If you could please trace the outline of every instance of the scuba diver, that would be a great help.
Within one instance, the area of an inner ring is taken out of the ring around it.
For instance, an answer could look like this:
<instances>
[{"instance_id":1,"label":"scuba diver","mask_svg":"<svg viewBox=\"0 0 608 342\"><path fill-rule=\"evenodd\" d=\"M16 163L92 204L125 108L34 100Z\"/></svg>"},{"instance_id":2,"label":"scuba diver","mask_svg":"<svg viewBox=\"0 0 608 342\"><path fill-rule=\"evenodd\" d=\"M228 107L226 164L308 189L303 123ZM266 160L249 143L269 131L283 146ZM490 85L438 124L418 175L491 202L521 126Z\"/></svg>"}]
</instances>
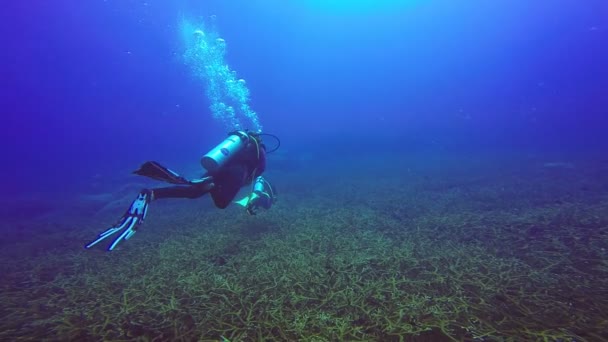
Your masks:
<instances>
[{"instance_id":1,"label":"scuba diver","mask_svg":"<svg viewBox=\"0 0 608 342\"><path fill-rule=\"evenodd\" d=\"M88 249L116 233L121 232L106 249L111 252L120 242L128 239L133 236L146 217L149 205L151 201L164 198L199 198L209 192L216 207L223 209L229 205L242 187L253 184L251 193L243 199L235 202L245 208L248 214L255 215L258 207L269 209L276 200L276 191L266 179L261 176L266 166L266 154L276 151L281 143L275 135L246 131L234 131L222 142L204 156L201 160L201 164L207 171L200 179L189 180L156 162L148 161L133 173L173 184L174 186L146 189L142 189L125 213L114 226L99 234L98 238L84 247ZM264 134L276 138L278 145L271 151L266 152L266 147L261 138Z\"/></svg>"}]
</instances>

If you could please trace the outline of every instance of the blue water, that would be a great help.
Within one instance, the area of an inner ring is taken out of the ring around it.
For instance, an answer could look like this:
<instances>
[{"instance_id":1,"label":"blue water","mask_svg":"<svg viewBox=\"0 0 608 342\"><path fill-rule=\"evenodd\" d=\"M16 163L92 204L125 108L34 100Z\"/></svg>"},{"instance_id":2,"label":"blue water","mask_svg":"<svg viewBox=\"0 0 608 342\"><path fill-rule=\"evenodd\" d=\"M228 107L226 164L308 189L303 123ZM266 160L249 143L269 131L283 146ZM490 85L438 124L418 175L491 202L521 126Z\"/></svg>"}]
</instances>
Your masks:
<instances>
[{"instance_id":1,"label":"blue water","mask_svg":"<svg viewBox=\"0 0 608 342\"><path fill-rule=\"evenodd\" d=\"M126 198L137 193L136 187L125 189L133 180L130 173L146 160L158 160L193 177L200 171L199 158L227 135L226 121L213 115L207 84L184 58L189 32L184 33L184 21L207 28L226 42L224 60L237 79L244 79L249 97L245 100L265 131L281 138L281 147L274 162L270 155L268 172L283 189L315 193L308 172L329 183L354 177L373 183L392 168L403 170L403 182L411 170L418 175L441 171L440 179L472 174L459 168L458 156L471 163L507 164L517 172L537 166L551 174L552 187L561 189L577 179L578 172L592 178L575 196L584 203L590 186L598 200L607 192L605 168L580 169L578 165L605 165L608 145L608 2L602 0L496 1L405 0L397 1L282 0L252 1L65 0L61 1L14 1L3 5L1 22L0 74L2 119L0 142L2 157L2 221L13 222L46 214L77 199L115 192ZM108 225L107 217L87 220L89 234ZM115 207L108 216L119 216L125 209ZM438 156L450 159L443 167L436 163ZM101 206L97 205L83 211L95 213ZM419 165L429 163L434 172Z\"/></svg>"},{"instance_id":2,"label":"blue water","mask_svg":"<svg viewBox=\"0 0 608 342\"><path fill-rule=\"evenodd\" d=\"M532 4L526 1L466 1L392 1L383 6L363 1L349 9L348 2L336 1L334 6L312 1L297 2L271 1L260 3L244 1L167 2L143 1L39 2L35 7L25 3L10 4L5 13L10 14L3 22L3 150L11 178L9 192L55 190L94 175L118 172L149 158L178 163L194 159L225 134L225 129L212 119L203 86L183 63L179 20L184 16L203 20L215 14L219 33L227 42L226 62L246 80L251 93L251 103L266 131L278 134L291 149L327 149L336 139L345 144L380 143L391 140L406 141L403 147L432 144L454 149L499 148L514 150L597 150L605 148L608 71L606 4L602 1L557 1Z\"/></svg>"}]
</instances>

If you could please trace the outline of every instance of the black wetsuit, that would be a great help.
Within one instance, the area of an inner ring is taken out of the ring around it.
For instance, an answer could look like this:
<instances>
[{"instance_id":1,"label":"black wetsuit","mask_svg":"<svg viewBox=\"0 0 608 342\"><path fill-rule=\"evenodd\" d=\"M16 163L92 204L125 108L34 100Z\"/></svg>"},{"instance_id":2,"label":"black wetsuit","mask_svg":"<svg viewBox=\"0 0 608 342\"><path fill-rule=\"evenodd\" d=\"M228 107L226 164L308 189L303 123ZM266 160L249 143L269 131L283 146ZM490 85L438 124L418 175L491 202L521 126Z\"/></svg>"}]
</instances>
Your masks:
<instances>
[{"instance_id":1,"label":"black wetsuit","mask_svg":"<svg viewBox=\"0 0 608 342\"><path fill-rule=\"evenodd\" d=\"M188 185L167 187L151 189L154 194L154 199L167 198L197 198L202 196L209 192L217 208L225 209L233 200L241 188L246 185L251 184L252 180L259 176L264 172L266 165L266 154L264 145L260 144L259 149L257 144L250 142L246 147L235 155L224 165L214 172L207 172L202 178L211 176L211 179L196 184ZM213 186L209 185L213 182Z\"/></svg>"}]
</instances>

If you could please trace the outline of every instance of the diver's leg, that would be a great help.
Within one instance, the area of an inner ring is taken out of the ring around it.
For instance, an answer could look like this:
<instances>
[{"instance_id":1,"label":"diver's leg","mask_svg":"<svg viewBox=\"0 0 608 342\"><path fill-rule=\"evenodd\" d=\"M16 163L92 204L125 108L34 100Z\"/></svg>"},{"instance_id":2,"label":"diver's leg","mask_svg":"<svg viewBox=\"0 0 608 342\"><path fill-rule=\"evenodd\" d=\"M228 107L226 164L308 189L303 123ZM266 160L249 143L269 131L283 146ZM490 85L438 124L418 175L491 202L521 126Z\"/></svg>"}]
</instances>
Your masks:
<instances>
[{"instance_id":1,"label":"diver's leg","mask_svg":"<svg viewBox=\"0 0 608 342\"><path fill-rule=\"evenodd\" d=\"M177 173L163 166L159 163L154 161L148 161L141 165L139 169L132 173L144 176L154 179L164 181L169 183L182 185L186 185L191 182Z\"/></svg>"},{"instance_id":2,"label":"diver's leg","mask_svg":"<svg viewBox=\"0 0 608 342\"><path fill-rule=\"evenodd\" d=\"M214 184L210 177L205 180L198 183L186 186L177 186L158 188L151 189L153 194L152 199L173 198L188 198L193 199L198 198L204 195L214 188Z\"/></svg>"}]
</instances>

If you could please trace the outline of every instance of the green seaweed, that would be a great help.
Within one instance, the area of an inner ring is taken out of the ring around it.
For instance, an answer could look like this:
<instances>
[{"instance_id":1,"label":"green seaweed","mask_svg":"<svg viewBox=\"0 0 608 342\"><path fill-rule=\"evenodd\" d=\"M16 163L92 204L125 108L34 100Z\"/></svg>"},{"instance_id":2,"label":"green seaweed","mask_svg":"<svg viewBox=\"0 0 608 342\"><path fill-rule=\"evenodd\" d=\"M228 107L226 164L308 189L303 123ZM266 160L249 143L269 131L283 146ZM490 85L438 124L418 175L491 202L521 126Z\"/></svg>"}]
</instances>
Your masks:
<instances>
[{"instance_id":1,"label":"green seaweed","mask_svg":"<svg viewBox=\"0 0 608 342\"><path fill-rule=\"evenodd\" d=\"M608 231L608 196L583 205L578 198L558 205L547 200L547 190L561 196L566 190L534 178L504 177L504 169L497 178L480 180L473 174L468 181L446 180L431 184L425 179L411 180L400 193L392 191L394 184L404 181L397 175L383 177L364 191L344 181L324 184L324 197L296 199L284 194L283 201L298 204L290 207L279 204L263 216L250 218L238 212L196 211L196 203L156 205L138 237L113 253L57 248L32 256L23 251L27 243L3 250L2 261L6 276L1 279L0 338L4 340L24 340L201 341L482 341L606 341L608 302L608 267L606 235ZM86 240L94 228L75 233L74 240ZM45 239L59 242L65 237L51 232Z\"/></svg>"}]
</instances>

